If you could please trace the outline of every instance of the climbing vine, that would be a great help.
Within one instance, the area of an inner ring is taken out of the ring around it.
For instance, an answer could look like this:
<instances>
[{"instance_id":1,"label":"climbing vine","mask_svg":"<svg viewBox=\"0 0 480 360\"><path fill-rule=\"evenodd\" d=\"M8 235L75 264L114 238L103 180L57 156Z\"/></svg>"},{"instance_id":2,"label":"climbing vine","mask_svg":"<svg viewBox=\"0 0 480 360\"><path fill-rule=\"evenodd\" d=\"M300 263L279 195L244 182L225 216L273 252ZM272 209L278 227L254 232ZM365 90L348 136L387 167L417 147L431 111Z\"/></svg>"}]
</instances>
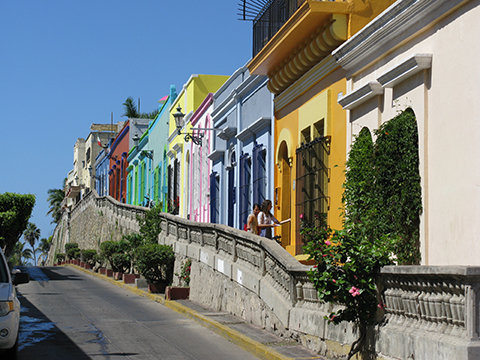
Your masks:
<instances>
[{"instance_id":1,"label":"climbing vine","mask_svg":"<svg viewBox=\"0 0 480 360\"><path fill-rule=\"evenodd\" d=\"M304 214L300 215L301 225L301 233L306 241L305 251L317 264L309 275L322 301L344 305L325 318L336 325L343 321L353 322L359 331L359 337L352 345L348 358L365 349L367 328L376 323L377 311L384 306L377 293L376 284L381 267L392 263L407 264L415 264L420 261L419 242L419 222L421 210L421 195L418 152L418 136L416 122L413 111L407 110L380 126L375 132L376 138L375 144L368 129L364 128L355 139L347 163L346 177L343 196L345 221L343 230L333 230L329 228L323 218L319 216L317 220L321 220L321 227L307 223Z\"/></svg>"}]
</instances>

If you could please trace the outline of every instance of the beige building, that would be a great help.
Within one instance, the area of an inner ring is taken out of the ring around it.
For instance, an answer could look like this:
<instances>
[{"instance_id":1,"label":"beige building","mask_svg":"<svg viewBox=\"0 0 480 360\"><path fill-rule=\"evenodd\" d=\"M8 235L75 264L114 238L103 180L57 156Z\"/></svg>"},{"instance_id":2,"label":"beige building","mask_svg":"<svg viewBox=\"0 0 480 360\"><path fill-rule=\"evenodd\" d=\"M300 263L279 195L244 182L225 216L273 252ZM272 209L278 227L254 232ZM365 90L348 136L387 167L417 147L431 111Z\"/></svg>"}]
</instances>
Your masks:
<instances>
[{"instance_id":1,"label":"beige building","mask_svg":"<svg viewBox=\"0 0 480 360\"><path fill-rule=\"evenodd\" d=\"M338 100L347 111L347 150L351 146L353 138L365 126L372 131L405 109L410 108L415 112L419 136L419 153L423 211L421 215L420 234L422 265L480 265L480 177L480 171L477 162L480 157L480 109L476 97L480 92L480 72L478 68L478 59L480 55L480 43L478 39L478 19L480 15L480 1L440 0L399 0L335 51L333 55L347 73L347 93Z\"/></svg>"}]
</instances>

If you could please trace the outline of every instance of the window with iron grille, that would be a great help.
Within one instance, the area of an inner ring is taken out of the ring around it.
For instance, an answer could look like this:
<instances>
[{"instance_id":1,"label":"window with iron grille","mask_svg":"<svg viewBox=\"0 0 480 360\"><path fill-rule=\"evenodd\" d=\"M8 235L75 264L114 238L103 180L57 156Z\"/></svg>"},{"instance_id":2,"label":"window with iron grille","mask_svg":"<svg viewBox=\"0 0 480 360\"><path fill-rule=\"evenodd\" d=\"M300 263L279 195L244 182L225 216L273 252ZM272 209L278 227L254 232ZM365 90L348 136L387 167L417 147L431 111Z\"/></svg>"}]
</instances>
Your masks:
<instances>
[{"instance_id":1,"label":"window with iron grille","mask_svg":"<svg viewBox=\"0 0 480 360\"><path fill-rule=\"evenodd\" d=\"M266 186L266 151L262 144L258 144L254 147L252 156L253 162L252 167L253 165L253 203L261 204L265 200Z\"/></svg>"},{"instance_id":2,"label":"window with iron grille","mask_svg":"<svg viewBox=\"0 0 480 360\"><path fill-rule=\"evenodd\" d=\"M212 172L210 175L210 218L211 216L210 222L213 223L218 223L219 217L219 177L217 173L218 172Z\"/></svg>"},{"instance_id":3,"label":"window with iron grille","mask_svg":"<svg viewBox=\"0 0 480 360\"><path fill-rule=\"evenodd\" d=\"M303 214L306 221L313 225L319 225L321 217L328 212L328 176L329 172L328 165L328 147L327 138L322 136L316 138L311 142L304 144L296 150L296 211L298 215ZM297 221L297 235L299 237L300 225Z\"/></svg>"},{"instance_id":4,"label":"window with iron grille","mask_svg":"<svg viewBox=\"0 0 480 360\"><path fill-rule=\"evenodd\" d=\"M242 230L244 226L247 222L247 219L249 214L250 204L250 195L251 173L251 160L248 154L243 154L240 158L240 162L239 164L240 168L239 174L240 178L239 199L239 226Z\"/></svg>"}]
</instances>

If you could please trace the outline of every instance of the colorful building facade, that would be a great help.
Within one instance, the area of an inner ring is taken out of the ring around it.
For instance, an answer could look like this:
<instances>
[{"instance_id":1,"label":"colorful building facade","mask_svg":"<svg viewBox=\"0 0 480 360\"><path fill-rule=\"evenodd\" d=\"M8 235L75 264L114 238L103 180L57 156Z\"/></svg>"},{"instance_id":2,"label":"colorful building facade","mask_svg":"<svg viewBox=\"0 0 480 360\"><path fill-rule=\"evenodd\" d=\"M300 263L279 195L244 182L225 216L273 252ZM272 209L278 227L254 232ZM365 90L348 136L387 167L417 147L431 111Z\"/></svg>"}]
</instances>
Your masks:
<instances>
[{"instance_id":1,"label":"colorful building facade","mask_svg":"<svg viewBox=\"0 0 480 360\"><path fill-rule=\"evenodd\" d=\"M268 75L268 88L275 95L274 106L274 142L273 146L275 167L274 176L274 206L278 218L292 220L276 230L281 236L282 245L293 255L302 255L303 242L300 233L300 215L310 224L318 224L325 215L327 222L333 228L342 228L342 197L346 156L346 114L336 100L346 92L346 73L336 62L330 53L369 22L394 1L365 2L356 0L327 2L309 0L290 3L288 16L276 19L268 9L258 15L254 27L254 40L259 36L265 36L266 45L260 46L254 41L254 57L248 65L251 74ZM266 34L262 24L283 21L283 25L274 33ZM278 6L277 2L273 0L271 7Z\"/></svg>"},{"instance_id":2,"label":"colorful building facade","mask_svg":"<svg viewBox=\"0 0 480 360\"><path fill-rule=\"evenodd\" d=\"M192 160L191 155L191 143L186 138L186 134L191 134L192 123L189 120L205 99L208 94L217 91L220 87L228 78L228 76L218 75L192 75L185 84L175 100L173 101L169 111L169 125L168 150L167 155L169 159L168 172L168 184L167 195L168 201L167 208L168 212L179 215L185 218L190 218L191 214L189 212L191 208L188 206L190 197L190 178L189 171ZM178 130L173 114L180 110L184 115L183 122Z\"/></svg>"},{"instance_id":3,"label":"colorful building facade","mask_svg":"<svg viewBox=\"0 0 480 360\"><path fill-rule=\"evenodd\" d=\"M233 73L228 81L213 95L214 107L212 114L213 126L219 130L214 140L212 150L209 156L213 164L210 179L211 222L224 224L233 227L244 229L248 216L252 212L253 204L262 202L273 197L273 131L272 127L273 105L272 96L266 87L268 79L264 76L251 76L245 65Z\"/></svg>"}]
</instances>

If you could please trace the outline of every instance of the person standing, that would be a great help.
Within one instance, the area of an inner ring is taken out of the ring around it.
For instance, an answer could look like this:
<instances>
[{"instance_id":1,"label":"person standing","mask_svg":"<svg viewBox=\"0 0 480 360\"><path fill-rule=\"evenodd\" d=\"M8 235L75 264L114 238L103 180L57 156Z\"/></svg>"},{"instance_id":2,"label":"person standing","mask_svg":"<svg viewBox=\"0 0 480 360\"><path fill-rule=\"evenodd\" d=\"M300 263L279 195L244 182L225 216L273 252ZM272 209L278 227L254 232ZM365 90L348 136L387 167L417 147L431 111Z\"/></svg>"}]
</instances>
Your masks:
<instances>
[{"instance_id":1,"label":"person standing","mask_svg":"<svg viewBox=\"0 0 480 360\"><path fill-rule=\"evenodd\" d=\"M253 206L253 212L248 216L247 223L247 231L257 235L259 234L258 229L258 223L257 218L258 214L260 211L260 204L256 203Z\"/></svg>"},{"instance_id":2,"label":"person standing","mask_svg":"<svg viewBox=\"0 0 480 360\"><path fill-rule=\"evenodd\" d=\"M272 227L279 226L280 222L272 215L270 211L272 208L272 204L271 200L263 200L260 211L257 217L258 224L258 228L260 232L260 235L269 239L272 239L272 233L273 235Z\"/></svg>"}]
</instances>

